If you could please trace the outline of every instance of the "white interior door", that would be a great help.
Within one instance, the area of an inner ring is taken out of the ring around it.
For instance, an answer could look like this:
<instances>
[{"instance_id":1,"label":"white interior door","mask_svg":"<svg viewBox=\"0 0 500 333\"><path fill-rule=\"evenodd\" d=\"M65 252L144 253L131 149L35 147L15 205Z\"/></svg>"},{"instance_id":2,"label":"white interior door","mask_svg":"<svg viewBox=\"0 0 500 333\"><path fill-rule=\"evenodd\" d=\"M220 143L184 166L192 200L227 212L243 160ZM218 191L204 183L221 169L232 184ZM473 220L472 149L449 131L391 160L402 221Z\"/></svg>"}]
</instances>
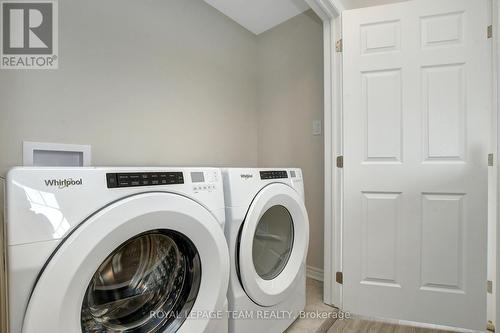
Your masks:
<instances>
[{"instance_id":1,"label":"white interior door","mask_svg":"<svg viewBox=\"0 0 500 333\"><path fill-rule=\"evenodd\" d=\"M343 61L345 180L344 227L344 308L357 314L483 330L486 326L487 186L487 155L491 101L491 41L487 37L490 8L488 0L416 0L398 4L348 11L343 13Z\"/></svg>"}]
</instances>

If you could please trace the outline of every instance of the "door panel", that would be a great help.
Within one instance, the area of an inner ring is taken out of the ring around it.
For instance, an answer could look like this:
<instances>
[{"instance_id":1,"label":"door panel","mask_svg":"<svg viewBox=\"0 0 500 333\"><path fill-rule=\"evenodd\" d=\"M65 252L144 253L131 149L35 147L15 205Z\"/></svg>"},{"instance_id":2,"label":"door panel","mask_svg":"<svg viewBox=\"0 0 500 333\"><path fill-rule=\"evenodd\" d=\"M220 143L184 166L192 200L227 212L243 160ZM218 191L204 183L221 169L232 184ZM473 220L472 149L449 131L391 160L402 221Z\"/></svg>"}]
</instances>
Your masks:
<instances>
[{"instance_id":1,"label":"door panel","mask_svg":"<svg viewBox=\"0 0 500 333\"><path fill-rule=\"evenodd\" d=\"M489 0L415 0L397 4L346 11L343 15L343 65L345 182L344 187L344 309L358 314L482 330L486 324L486 298L487 154L491 105L491 41L487 39L486 30L489 20Z\"/></svg>"},{"instance_id":2,"label":"door panel","mask_svg":"<svg viewBox=\"0 0 500 333\"><path fill-rule=\"evenodd\" d=\"M397 242L398 238L397 231L398 227L400 198L400 193L386 193L364 192L362 200L362 209L363 213L362 222L362 232L365 238L362 247L362 279L361 283L367 285L388 285L400 288L397 275L397 260L396 253L398 246ZM385 243L380 243L380 238L385 238Z\"/></svg>"}]
</instances>

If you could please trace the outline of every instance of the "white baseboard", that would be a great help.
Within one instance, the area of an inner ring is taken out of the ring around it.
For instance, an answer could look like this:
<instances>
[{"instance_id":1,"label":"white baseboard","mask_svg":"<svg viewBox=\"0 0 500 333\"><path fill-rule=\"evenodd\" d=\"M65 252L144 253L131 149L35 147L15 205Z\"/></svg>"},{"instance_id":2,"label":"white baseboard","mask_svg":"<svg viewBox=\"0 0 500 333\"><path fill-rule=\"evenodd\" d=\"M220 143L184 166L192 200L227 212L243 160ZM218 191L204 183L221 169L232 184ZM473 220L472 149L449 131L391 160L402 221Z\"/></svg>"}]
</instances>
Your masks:
<instances>
[{"instance_id":1,"label":"white baseboard","mask_svg":"<svg viewBox=\"0 0 500 333\"><path fill-rule=\"evenodd\" d=\"M323 282L324 280L324 273L323 269L315 268L317 267L307 266L306 271L306 273L307 277L315 280Z\"/></svg>"}]
</instances>

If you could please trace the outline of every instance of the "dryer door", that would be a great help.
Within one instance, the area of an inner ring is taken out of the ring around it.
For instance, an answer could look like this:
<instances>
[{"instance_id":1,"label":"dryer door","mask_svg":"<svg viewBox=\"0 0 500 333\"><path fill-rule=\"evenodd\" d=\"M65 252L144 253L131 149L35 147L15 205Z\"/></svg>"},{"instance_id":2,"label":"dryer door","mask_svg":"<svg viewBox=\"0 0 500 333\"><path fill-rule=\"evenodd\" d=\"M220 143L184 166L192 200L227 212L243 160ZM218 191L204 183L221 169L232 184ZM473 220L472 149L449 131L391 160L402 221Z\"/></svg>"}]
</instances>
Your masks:
<instances>
[{"instance_id":1,"label":"dryer door","mask_svg":"<svg viewBox=\"0 0 500 333\"><path fill-rule=\"evenodd\" d=\"M181 333L204 332L213 313L208 312L223 308L228 284L229 258L225 239L219 223L207 209L194 201L183 196L169 193L146 193L123 199L99 211L79 226L59 247L48 262L38 279L30 299L23 326L23 333L83 332L125 332L130 333L177 332ZM204 314L194 320L185 320L190 313Z\"/></svg>"},{"instance_id":2,"label":"dryer door","mask_svg":"<svg viewBox=\"0 0 500 333\"><path fill-rule=\"evenodd\" d=\"M300 277L299 272L305 260L307 252L309 235L309 226L307 213L302 199L296 191L284 184L275 183L267 186L259 192L253 201L248 211L240 234L239 251L239 273L243 287L250 298L256 303L262 306L271 306L279 303L289 296L290 290Z\"/></svg>"}]
</instances>

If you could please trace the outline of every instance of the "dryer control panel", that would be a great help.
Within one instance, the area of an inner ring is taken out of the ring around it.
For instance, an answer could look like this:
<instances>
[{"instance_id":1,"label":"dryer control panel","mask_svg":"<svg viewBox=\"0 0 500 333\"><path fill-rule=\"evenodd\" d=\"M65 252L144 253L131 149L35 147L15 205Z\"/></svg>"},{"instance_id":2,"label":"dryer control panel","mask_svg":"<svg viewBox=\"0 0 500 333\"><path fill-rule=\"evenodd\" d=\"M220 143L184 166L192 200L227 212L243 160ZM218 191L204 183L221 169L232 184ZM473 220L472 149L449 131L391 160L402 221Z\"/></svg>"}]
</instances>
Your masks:
<instances>
[{"instance_id":1,"label":"dryer control panel","mask_svg":"<svg viewBox=\"0 0 500 333\"><path fill-rule=\"evenodd\" d=\"M180 184L184 184L184 177L182 172L146 172L142 173L106 173L107 187L110 188L118 188L129 187L146 186L167 185Z\"/></svg>"},{"instance_id":2,"label":"dryer control panel","mask_svg":"<svg viewBox=\"0 0 500 333\"><path fill-rule=\"evenodd\" d=\"M277 179L281 179L288 178L288 176L287 171L279 170L281 171L276 171L272 170L274 171L260 171L260 176L262 180Z\"/></svg>"}]
</instances>

